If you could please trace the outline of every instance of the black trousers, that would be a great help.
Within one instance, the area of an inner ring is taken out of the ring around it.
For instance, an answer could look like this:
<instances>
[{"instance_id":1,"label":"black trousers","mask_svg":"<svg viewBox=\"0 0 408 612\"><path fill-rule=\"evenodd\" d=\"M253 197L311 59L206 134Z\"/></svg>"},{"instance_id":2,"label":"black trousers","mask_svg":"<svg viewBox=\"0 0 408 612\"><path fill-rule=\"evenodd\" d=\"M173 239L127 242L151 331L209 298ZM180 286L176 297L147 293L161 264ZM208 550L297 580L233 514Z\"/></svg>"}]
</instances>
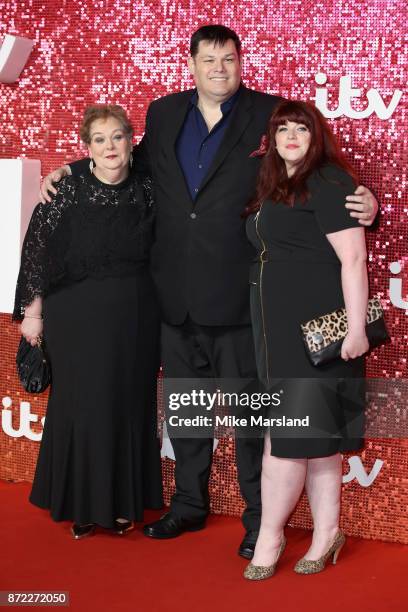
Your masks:
<instances>
[{"instance_id":1,"label":"black trousers","mask_svg":"<svg viewBox=\"0 0 408 612\"><path fill-rule=\"evenodd\" d=\"M163 373L166 378L237 378L256 379L257 375L252 330L251 326L201 326L188 319L181 325L175 326L164 323L162 327L162 355ZM170 435L176 459L175 474L176 490L171 501L171 511L183 518L194 520L204 520L209 512L209 502L208 485L212 461L213 438L177 438ZM245 529L259 529L261 513L261 490L260 481L263 446L263 437L238 437L236 441L236 459L240 491L246 505L242 518Z\"/></svg>"}]
</instances>

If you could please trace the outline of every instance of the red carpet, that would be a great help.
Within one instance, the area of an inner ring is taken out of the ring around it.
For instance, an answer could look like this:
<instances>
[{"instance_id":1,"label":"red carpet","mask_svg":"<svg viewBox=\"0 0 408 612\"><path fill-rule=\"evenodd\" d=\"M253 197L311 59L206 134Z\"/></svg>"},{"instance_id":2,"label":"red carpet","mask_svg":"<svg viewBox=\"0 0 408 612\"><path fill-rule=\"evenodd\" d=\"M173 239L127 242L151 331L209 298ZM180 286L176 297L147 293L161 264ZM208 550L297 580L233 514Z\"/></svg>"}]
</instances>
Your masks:
<instances>
[{"instance_id":1,"label":"red carpet","mask_svg":"<svg viewBox=\"0 0 408 612\"><path fill-rule=\"evenodd\" d=\"M310 532L287 528L288 545L275 576L263 583L251 583L241 578L246 561L237 556L236 549L243 534L239 519L212 515L205 530L184 535L174 540L156 541L144 537L139 524L136 530L123 537L115 536L102 531L87 539L74 542L69 533L69 523L52 523L47 513L34 507L27 501L30 485L26 483L13 484L0 482L0 543L1 547L0 590L70 591L70 609L76 611L94 610L100 612L115 610L143 612L257 611L286 612L355 612L401 612L408 608L408 546L349 538L339 557L338 566L331 566L319 575L298 576L292 570L294 564L308 547ZM148 521L160 516L160 512L150 512L145 516Z\"/></svg>"}]
</instances>

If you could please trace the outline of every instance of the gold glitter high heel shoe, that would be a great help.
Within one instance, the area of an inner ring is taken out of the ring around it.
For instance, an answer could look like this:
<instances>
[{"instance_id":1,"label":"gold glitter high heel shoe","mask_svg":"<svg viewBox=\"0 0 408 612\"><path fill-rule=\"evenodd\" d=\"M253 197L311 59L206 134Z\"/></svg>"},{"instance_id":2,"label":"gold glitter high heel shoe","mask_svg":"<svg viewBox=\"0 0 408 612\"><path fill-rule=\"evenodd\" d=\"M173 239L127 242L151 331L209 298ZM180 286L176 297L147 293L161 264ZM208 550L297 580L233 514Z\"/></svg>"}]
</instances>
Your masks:
<instances>
[{"instance_id":1,"label":"gold glitter high heel shoe","mask_svg":"<svg viewBox=\"0 0 408 612\"><path fill-rule=\"evenodd\" d=\"M344 533L339 529L329 549L323 556L316 560L310 560L303 558L297 562L294 568L294 572L301 574L312 574L320 572L325 568L326 563L331 555L333 564L336 564L339 553L346 540Z\"/></svg>"},{"instance_id":2,"label":"gold glitter high heel shoe","mask_svg":"<svg viewBox=\"0 0 408 612\"><path fill-rule=\"evenodd\" d=\"M285 548L286 544L286 539L283 535L280 546L275 562L270 566L257 566L250 563L247 566L243 574L246 579L251 580L263 580L273 576L278 562Z\"/></svg>"}]
</instances>

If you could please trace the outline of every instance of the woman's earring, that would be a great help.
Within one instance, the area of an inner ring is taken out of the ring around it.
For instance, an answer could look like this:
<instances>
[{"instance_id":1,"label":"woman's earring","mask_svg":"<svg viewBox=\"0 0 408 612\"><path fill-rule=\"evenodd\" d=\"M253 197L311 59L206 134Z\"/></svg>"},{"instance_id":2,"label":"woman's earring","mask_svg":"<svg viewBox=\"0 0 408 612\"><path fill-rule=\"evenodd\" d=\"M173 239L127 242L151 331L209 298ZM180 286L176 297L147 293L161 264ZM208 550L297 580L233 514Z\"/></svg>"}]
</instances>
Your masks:
<instances>
[{"instance_id":1,"label":"woman's earring","mask_svg":"<svg viewBox=\"0 0 408 612\"><path fill-rule=\"evenodd\" d=\"M91 157L89 165L89 169L91 174L93 173L94 166L94 162L92 158Z\"/></svg>"},{"instance_id":2,"label":"woman's earring","mask_svg":"<svg viewBox=\"0 0 408 612\"><path fill-rule=\"evenodd\" d=\"M131 151L129 161L130 167L134 166L133 165L133 154Z\"/></svg>"}]
</instances>

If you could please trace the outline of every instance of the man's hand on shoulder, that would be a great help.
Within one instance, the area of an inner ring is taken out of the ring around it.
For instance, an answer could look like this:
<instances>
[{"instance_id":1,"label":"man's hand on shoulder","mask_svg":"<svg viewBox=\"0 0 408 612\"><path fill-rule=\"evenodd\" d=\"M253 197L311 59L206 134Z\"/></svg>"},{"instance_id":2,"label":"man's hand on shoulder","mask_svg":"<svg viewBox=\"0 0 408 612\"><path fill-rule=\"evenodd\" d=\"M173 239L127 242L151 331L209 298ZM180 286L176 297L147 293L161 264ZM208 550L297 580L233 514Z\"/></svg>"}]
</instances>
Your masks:
<instances>
[{"instance_id":1,"label":"man's hand on shoulder","mask_svg":"<svg viewBox=\"0 0 408 612\"><path fill-rule=\"evenodd\" d=\"M71 170L69 165L64 165L46 176L41 184L39 198L40 196L40 201L44 204L47 202L51 202L52 198L50 193L54 195L57 194L57 190L53 183L58 183L63 177L71 175Z\"/></svg>"},{"instance_id":2,"label":"man's hand on shoulder","mask_svg":"<svg viewBox=\"0 0 408 612\"><path fill-rule=\"evenodd\" d=\"M350 210L350 216L358 219L360 224L364 226L371 226L375 219L376 218L379 207L377 200L368 188L361 185L358 186L353 195L346 196L347 203L346 204L346 208Z\"/></svg>"}]
</instances>

